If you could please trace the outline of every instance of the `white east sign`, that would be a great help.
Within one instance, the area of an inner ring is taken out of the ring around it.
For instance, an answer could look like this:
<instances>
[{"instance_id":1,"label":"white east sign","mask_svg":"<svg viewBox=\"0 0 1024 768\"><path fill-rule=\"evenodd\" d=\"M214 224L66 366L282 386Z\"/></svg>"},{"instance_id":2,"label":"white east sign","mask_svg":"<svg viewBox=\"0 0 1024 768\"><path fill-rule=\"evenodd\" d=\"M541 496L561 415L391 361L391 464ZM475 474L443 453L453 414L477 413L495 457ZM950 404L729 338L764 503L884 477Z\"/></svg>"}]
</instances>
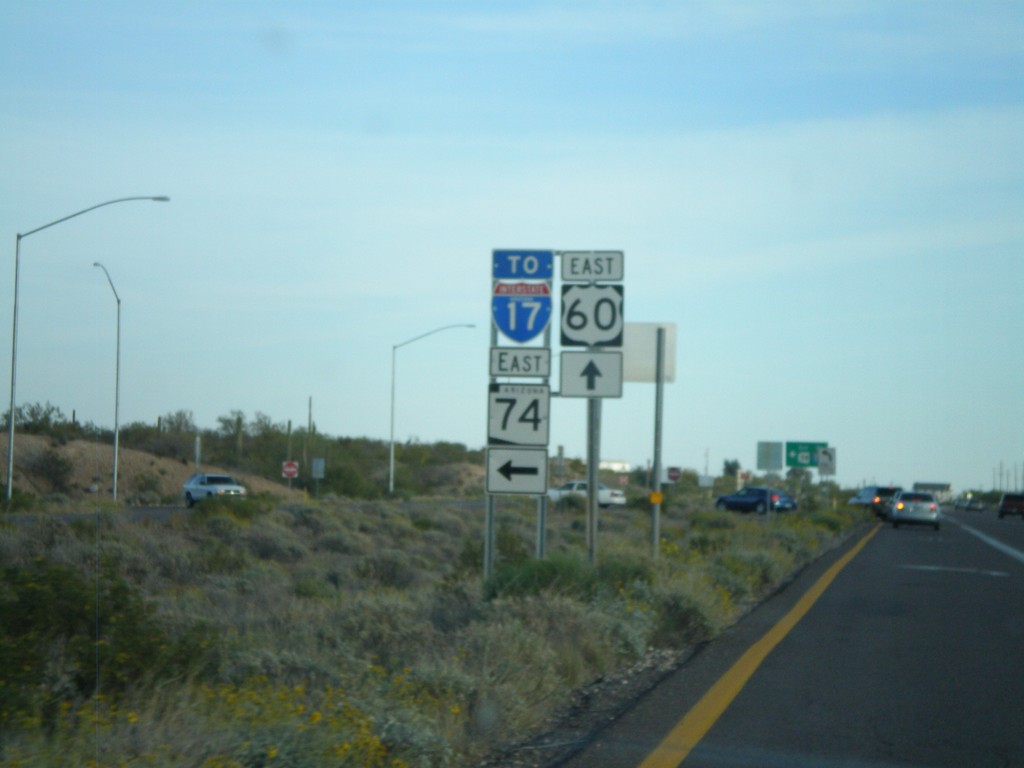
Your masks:
<instances>
[{"instance_id":1,"label":"white east sign","mask_svg":"<svg viewBox=\"0 0 1024 768\"><path fill-rule=\"evenodd\" d=\"M533 348L491 347L489 375L493 377L536 377L549 378L550 372L551 348Z\"/></svg>"},{"instance_id":2,"label":"white east sign","mask_svg":"<svg viewBox=\"0 0 1024 768\"><path fill-rule=\"evenodd\" d=\"M578 282L612 281L618 282L623 280L624 270L624 256L622 251L563 251L561 255L561 276L563 281Z\"/></svg>"}]
</instances>

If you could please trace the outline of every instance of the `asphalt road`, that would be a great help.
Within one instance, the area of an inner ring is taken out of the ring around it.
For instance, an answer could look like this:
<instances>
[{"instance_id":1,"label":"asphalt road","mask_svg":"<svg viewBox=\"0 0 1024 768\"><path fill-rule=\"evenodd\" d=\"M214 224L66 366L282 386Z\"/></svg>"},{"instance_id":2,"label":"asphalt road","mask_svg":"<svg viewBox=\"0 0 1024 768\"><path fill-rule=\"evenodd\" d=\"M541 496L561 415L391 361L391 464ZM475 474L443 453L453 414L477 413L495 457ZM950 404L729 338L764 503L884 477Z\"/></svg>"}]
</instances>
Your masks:
<instances>
[{"instance_id":1,"label":"asphalt road","mask_svg":"<svg viewBox=\"0 0 1024 768\"><path fill-rule=\"evenodd\" d=\"M583 752L565 764L574 768L683 767L751 767L880 768L884 766L1024 766L1024 521L1017 517L998 520L992 512L949 512L939 533L925 527L879 527L845 565L841 561L865 535L809 567L796 580L678 670ZM781 623L802 607L807 609L787 633ZM820 581L830 568L837 571L826 587ZM809 603L816 585L823 590L814 604ZM778 644L766 647L766 634Z\"/></svg>"}]
</instances>

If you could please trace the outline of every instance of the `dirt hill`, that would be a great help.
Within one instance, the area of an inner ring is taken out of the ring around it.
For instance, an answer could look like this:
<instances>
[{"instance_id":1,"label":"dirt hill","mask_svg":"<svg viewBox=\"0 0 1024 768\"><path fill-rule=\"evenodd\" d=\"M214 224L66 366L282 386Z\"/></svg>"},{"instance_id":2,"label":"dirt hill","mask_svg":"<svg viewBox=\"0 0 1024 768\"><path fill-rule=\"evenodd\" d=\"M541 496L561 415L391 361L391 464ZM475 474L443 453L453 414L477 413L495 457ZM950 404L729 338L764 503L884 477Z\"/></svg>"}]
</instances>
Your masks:
<instances>
[{"instance_id":1,"label":"dirt hill","mask_svg":"<svg viewBox=\"0 0 1024 768\"><path fill-rule=\"evenodd\" d=\"M15 445L15 487L41 497L61 494L73 500L87 498L99 493L111 494L113 479L113 446L76 439L62 445L50 438L32 435L17 435ZM127 503L164 503L177 498L187 477L197 471L193 462L184 462L122 447L119 452L118 471L118 497ZM284 498L301 498L302 491L290 491L285 484L204 464L201 470L231 473L252 492L266 492ZM0 452L4 468L7 462L7 448L5 440Z\"/></svg>"}]
</instances>

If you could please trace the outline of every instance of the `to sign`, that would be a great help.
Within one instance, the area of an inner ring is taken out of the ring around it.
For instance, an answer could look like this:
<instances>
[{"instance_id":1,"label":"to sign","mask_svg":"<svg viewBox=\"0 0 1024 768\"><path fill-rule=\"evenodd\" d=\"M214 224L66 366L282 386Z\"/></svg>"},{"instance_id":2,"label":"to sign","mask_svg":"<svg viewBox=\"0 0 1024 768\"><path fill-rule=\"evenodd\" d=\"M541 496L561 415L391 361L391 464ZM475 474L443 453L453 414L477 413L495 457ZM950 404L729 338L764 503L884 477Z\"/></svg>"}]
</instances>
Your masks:
<instances>
[{"instance_id":1,"label":"to sign","mask_svg":"<svg viewBox=\"0 0 1024 768\"><path fill-rule=\"evenodd\" d=\"M561 274L563 281L589 282L600 281L622 281L624 273L624 256L622 251L567 251L561 253Z\"/></svg>"},{"instance_id":2,"label":"to sign","mask_svg":"<svg viewBox=\"0 0 1024 768\"><path fill-rule=\"evenodd\" d=\"M547 473L548 463L547 450L543 448L487 448L486 493L491 494L517 494L544 495L547 490Z\"/></svg>"},{"instance_id":3,"label":"to sign","mask_svg":"<svg viewBox=\"0 0 1024 768\"><path fill-rule=\"evenodd\" d=\"M623 287L619 285L588 285L572 284L562 286L561 342L563 346L605 346L618 347L622 345L624 323L623 312Z\"/></svg>"},{"instance_id":4,"label":"to sign","mask_svg":"<svg viewBox=\"0 0 1024 768\"><path fill-rule=\"evenodd\" d=\"M493 259L493 279L515 279L550 280L553 276L553 251L545 250L497 250L492 251Z\"/></svg>"},{"instance_id":5,"label":"to sign","mask_svg":"<svg viewBox=\"0 0 1024 768\"><path fill-rule=\"evenodd\" d=\"M494 295L492 301L492 318L501 332L514 341L521 343L531 340L542 333L550 321L552 310L552 302L549 282L499 282L494 284Z\"/></svg>"},{"instance_id":6,"label":"to sign","mask_svg":"<svg viewBox=\"0 0 1024 768\"><path fill-rule=\"evenodd\" d=\"M282 477L290 479L298 477L299 471L299 464L295 461L284 461L282 464Z\"/></svg>"},{"instance_id":7,"label":"to sign","mask_svg":"<svg viewBox=\"0 0 1024 768\"><path fill-rule=\"evenodd\" d=\"M622 352L614 351L610 352L600 351L568 352L562 351L561 356L561 378L559 394L564 397L622 397L623 357Z\"/></svg>"},{"instance_id":8,"label":"to sign","mask_svg":"<svg viewBox=\"0 0 1024 768\"><path fill-rule=\"evenodd\" d=\"M488 415L488 439L490 444L547 446L549 438L549 414L550 392L547 385L504 384L490 384Z\"/></svg>"}]
</instances>

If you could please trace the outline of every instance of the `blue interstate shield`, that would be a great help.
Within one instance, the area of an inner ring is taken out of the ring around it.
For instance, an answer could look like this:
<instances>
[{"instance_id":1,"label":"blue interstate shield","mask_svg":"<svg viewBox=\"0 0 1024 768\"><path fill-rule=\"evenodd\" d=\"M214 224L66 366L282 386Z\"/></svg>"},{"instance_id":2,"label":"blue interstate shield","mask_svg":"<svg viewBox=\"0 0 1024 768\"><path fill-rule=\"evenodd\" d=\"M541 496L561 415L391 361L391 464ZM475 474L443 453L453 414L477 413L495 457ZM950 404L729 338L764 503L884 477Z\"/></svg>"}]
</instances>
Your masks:
<instances>
[{"instance_id":1,"label":"blue interstate shield","mask_svg":"<svg viewBox=\"0 0 1024 768\"><path fill-rule=\"evenodd\" d=\"M548 327L552 312L552 301L549 282L499 282L495 284L492 302L492 316L495 324L504 335L515 342L524 343L537 337Z\"/></svg>"}]
</instances>

